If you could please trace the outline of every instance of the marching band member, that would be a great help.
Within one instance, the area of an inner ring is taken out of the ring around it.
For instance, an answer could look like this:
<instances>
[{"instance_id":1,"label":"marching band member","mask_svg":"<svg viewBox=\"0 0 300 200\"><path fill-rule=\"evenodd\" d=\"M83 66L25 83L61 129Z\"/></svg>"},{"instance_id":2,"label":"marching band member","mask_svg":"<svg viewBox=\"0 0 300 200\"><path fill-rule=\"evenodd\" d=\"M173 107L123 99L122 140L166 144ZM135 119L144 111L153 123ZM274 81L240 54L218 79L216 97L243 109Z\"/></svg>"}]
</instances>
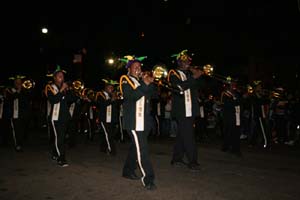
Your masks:
<instances>
[{"instance_id":1,"label":"marching band member","mask_svg":"<svg viewBox=\"0 0 300 200\"><path fill-rule=\"evenodd\" d=\"M258 137L262 137L262 139L264 142L264 148L266 148L270 142L270 136L268 136L269 131L266 128L266 120L268 120L268 113L265 108L267 103L263 96L262 91L262 82L260 81L254 81L254 92L250 99L251 99L251 127L250 146L254 146L257 142Z\"/></svg>"},{"instance_id":2,"label":"marching band member","mask_svg":"<svg viewBox=\"0 0 300 200\"><path fill-rule=\"evenodd\" d=\"M240 126L241 124L240 115L241 117L240 99L236 91L236 85L235 83L227 82L226 89L221 95L221 101L223 104L223 138L223 144L222 151L226 152L230 150L230 152L234 154L234 155L241 156L240 145Z\"/></svg>"},{"instance_id":3,"label":"marching band member","mask_svg":"<svg viewBox=\"0 0 300 200\"><path fill-rule=\"evenodd\" d=\"M55 139L52 142L52 159L57 161L57 164L62 167L68 166L65 156L65 136L68 123L71 117L69 111L68 102L73 102L74 97L73 96L68 89L68 85L64 81L64 77L65 71L60 69L59 65L56 70L53 74L53 83L46 86L45 90L48 99L51 105L51 111L49 116L51 125L51 131Z\"/></svg>"},{"instance_id":4,"label":"marching band member","mask_svg":"<svg viewBox=\"0 0 300 200\"><path fill-rule=\"evenodd\" d=\"M0 128L1 132L0 137L0 145L7 145L8 143L8 134L9 130L8 121L9 116L8 115L7 102L8 104L7 99L5 93L5 87L0 86Z\"/></svg>"},{"instance_id":5,"label":"marching band member","mask_svg":"<svg viewBox=\"0 0 300 200\"><path fill-rule=\"evenodd\" d=\"M186 164L183 160L184 154L186 154L188 161L188 167L192 170L200 170L198 162L197 148L194 133L194 128L193 126L195 117L198 115L199 110L199 106L197 102L197 90L199 89L201 82L199 79L202 74L202 71L196 70L190 68L191 59L188 55L186 49L180 53L172 56L177 56L178 69L174 70L170 70L168 75L168 79L172 86L173 85L180 86L184 90L184 94L182 95L174 91L172 95L173 99L173 103L172 116L177 120L178 126L178 131L174 148L173 156L171 164L181 166Z\"/></svg>"},{"instance_id":6,"label":"marching band member","mask_svg":"<svg viewBox=\"0 0 300 200\"><path fill-rule=\"evenodd\" d=\"M24 88L23 87L23 80L26 76L22 76L16 75L18 76L12 77L9 79L14 81L14 88L13 88L8 92L8 96L10 103L10 108L12 109L11 124L12 131L15 148L17 152L21 152L23 151L22 147L26 129L29 121L30 105L30 91L28 91Z\"/></svg>"},{"instance_id":7,"label":"marching band member","mask_svg":"<svg viewBox=\"0 0 300 200\"><path fill-rule=\"evenodd\" d=\"M116 153L115 143L114 138L115 137L118 126L118 117L117 104L118 98L115 92L114 91L114 85L118 84L117 82L110 80L103 80L105 83L104 90L100 92L98 92L96 96L98 109L99 109L99 120L100 126L104 134L104 138L102 138L100 146L101 151L105 152L109 154L115 155Z\"/></svg>"},{"instance_id":8,"label":"marching band member","mask_svg":"<svg viewBox=\"0 0 300 200\"><path fill-rule=\"evenodd\" d=\"M71 148L75 147L77 142L77 136L79 128L78 126L80 121L81 111L81 104L82 100L80 96L75 95L74 100L76 101L71 102L71 104L69 106L69 110L71 118L67 129L68 141L68 146Z\"/></svg>"},{"instance_id":9,"label":"marching band member","mask_svg":"<svg viewBox=\"0 0 300 200\"><path fill-rule=\"evenodd\" d=\"M82 125L84 130L84 133L87 134L87 139L91 141L93 141L94 136L96 131L97 126L96 123L96 98L95 94L93 90L88 88L86 88L83 90L82 113L83 121Z\"/></svg>"},{"instance_id":10,"label":"marching band member","mask_svg":"<svg viewBox=\"0 0 300 200\"><path fill-rule=\"evenodd\" d=\"M131 60L129 57L126 67L128 70L128 75L123 75L120 79L120 89L123 95L124 100L123 104L124 118L124 126L131 138L131 143L127 158L123 168L123 177L134 180L139 179L135 173L136 165L137 160L142 173L142 177L141 180L144 187L148 190L152 190L156 189L154 182L154 172L149 158L147 137L149 133L149 119L151 118L150 107L150 99L154 89L151 84L155 80L150 75L141 73L141 62L142 58L137 58L131 57Z\"/></svg>"}]
</instances>

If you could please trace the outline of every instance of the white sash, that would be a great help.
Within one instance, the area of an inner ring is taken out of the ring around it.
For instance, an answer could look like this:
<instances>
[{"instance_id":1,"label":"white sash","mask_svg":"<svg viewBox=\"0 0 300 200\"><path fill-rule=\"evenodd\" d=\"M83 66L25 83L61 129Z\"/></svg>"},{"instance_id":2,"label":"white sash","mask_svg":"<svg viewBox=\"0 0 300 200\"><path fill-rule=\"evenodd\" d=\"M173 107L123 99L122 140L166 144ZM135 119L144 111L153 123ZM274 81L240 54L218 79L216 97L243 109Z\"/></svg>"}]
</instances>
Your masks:
<instances>
[{"instance_id":1,"label":"white sash","mask_svg":"<svg viewBox=\"0 0 300 200\"><path fill-rule=\"evenodd\" d=\"M157 105L157 116L161 116L161 106L160 101Z\"/></svg>"},{"instance_id":2,"label":"white sash","mask_svg":"<svg viewBox=\"0 0 300 200\"><path fill-rule=\"evenodd\" d=\"M123 105L120 105L120 117L123 117Z\"/></svg>"},{"instance_id":3,"label":"white sash","mask_svg":"<svg viewBox=\"0 0 300 200\"><path fill-rule=\"evenodd\" d=\"M192 115L192 106L191 97L191 93L190 89L188 89L184 91L185 103L185 109L186 117L191 117ZM178 70L179 73L182 81L186 81L187 79L186 75L181 71Z\"/></svg>"},{"instance_id":4,"label":"white sash","mask_svg":"<svg viewBox=\"0 0 300 200\"><path fill-rule=\"evenodd\" d=\"M3 111L3 103L4 105L3 101L1 104L0 102L0 119L2 119Z\"/></svg>"},{"instance_id":5,"label":"white sash","mask_svg":"<svg viewBox=\"0 0 300 200\"><path fill-rule=\"evenodd\" d=\"M73 117L75 106L75 102L71 104L69 110L71 117Z\"/></svg>"},{"instance_id":6,"label":"white sash","mask_svg":"<svg viewBox=\"0 0 300 200\"><path fill-rule=\"evenodd\" d=\"M60 107L60 103L60 102L53 105L52 118L53 121L57 121L59 118ZM53 84L50 86L54 89L55 93L54 95L56 95L58 92L59 91L56 85L54 84Z\"/></svg>"},{"instance_id":7,"label":"white sash","mask_svg":"<svg viewBox=\"0 0 300 200\"><path fill-rule=\"evenodd\" d=\"M106 123L111 123L112 113L112 105L108 105L106 108ZM110 97L108 93L104 91L105 92L103 92L106 98L107 101L108 99L109 101Z\"/></svg>"},{"instance_id":8,"label":"white sash","mask_svg":"<svg viewBox=\"0 0 300 200\"><path fill-rule=\"evenodd\" d=\"M15 99L13 103L13 119L17 119L18 118L19 110L19 100L17 99Z\"/></svg>"},{"instance_id":9,"label":"white sash","mask_svg":"<svg viewBox=\"0 0 300 200\"><path fill-rule=\"evenodd\" d=\"M136 125L135 130L138 131L144 131L144 117L145 101L145 96L141 97L137 102L136 100ZM130 78L134 83L136 87L140 86L140 84L136 79L129 76Z\"/></svg>"},{"instance_id":10,"label":"white sash","mask_svg":"<svg viewBox=\"0 0 300 200\"><path fill-rule=\"evenodd\" d=\"M265 119L266 117L265 110L264 109L264 105L261 105L262 114L262 118Z\"/></svg>"},{"instance_id":11,"label":"white sash","mask_svg":"<svg viewBox=\"0 0 300 200\"><path fill-rule=\"evenodd\" d=\"M110 105L106 107L106 123L111 123L112 111L112 105Z\"/></svg>"},{"instance_id":12,"label":"white sash","mask_svg":"<svg viewBox=\"0 0 300 200\"><path fill-rule=\"evenodd\" d=\"M47 102L47 116L50 116L51 108L51 104L48 100Z\"/></svg>"},{"instance_id":13,"label":"white sash","mask_svg":"<svg viewBox=\"0 0 300 200\"><path fill-rule=\"evenodd\" d=\"M203 118L204 118L204 107L202 106L200 106L200 117Z\"/></svg>"},{"instance_id":14,"label":"white sash","mask_svg":"<svg viewBox=\"0 0 300 200\"><path fill-rule=\"evenodd\" d=\"M240 106L235 106L235 110L236 120L236 126L240 126Z\"/></svg>"},{"instance_id":15,"label":"white sash","mask_svg":"<svg viewBox=\"0 0 300 200\"><path fill-rule=\"evenodd\" d=\"M89 115L90 119L93 119L93 110L92 106L90 106L89 111Z\"/></svg>"}]
</instances>

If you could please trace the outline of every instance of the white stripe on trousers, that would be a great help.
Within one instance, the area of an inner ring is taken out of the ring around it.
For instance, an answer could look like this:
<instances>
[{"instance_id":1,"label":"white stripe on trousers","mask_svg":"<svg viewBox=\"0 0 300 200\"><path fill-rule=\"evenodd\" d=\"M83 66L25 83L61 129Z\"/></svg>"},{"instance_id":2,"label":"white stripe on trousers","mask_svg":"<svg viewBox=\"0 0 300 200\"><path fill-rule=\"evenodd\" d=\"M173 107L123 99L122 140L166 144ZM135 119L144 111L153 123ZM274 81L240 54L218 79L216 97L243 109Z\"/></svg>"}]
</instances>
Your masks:
<instances>
[{"instance_id":1,"label":"white stripe on trousers","mask_svg":"<svg viewBox=\"0 0 300 200\"><path fill-rule=\"evenodd\" d=\"M119 118L120 130L121 136L121 140L122 142L124 138L123 131L122 118L120 115Z\"/></svg>"},{"instance_id":2,"label":"white stripe on trousers","mask_svg":"<svg viewBox=\"0 0 300 200\"><path fill-rule=\"evenodd\" d=\"M156 114L155 118L157 123L157 133L159 137L160 135L160 124L158 116Z\"/></svg>"},{"instance_id":3,"label":"white stripe on trousers","mask_svg":"<svg viewBox=\"0 0 300 200\"><path fill-rule=\"evenodd\" d=\"M12 118L10 121L11 122L11 126L14 140L15 146L17 146L16 135L15 134L15 130L13 120Z\"/></svg>"},{"instance_id":4,"label":"white stripe on trousers","mask_svg":"<svg viewBox=\"0 0 300 200\"><path fill-rule=\"evenodd\" d=\"M92 137L91 124L90 119L87 119L89 128L89 139L92 139Z\"/></svg>"},{"instance_id":5,"label":"white stripe on trousers","mask_svg":"<svg viewBox=\"0 0 300 200\"><path fill-rule=\"evenodd\" d=\"M104 125L102 121L101 124L101 125L104 131L107 143L108 147L108 149L111 153L111 147L109 141L108 134Z\"/></svg>"},{"instance_id":6,"label":"white stripe on trousers","mask_svg":"<svg viewBox=\"0 0 300 200\"><path fill-rule=\"evenodd\" d=\"M142 173L143 177L141 179L142 182L145 187L144 179L146 175L144 170L142 164L141 158L140 147L136 131L134 130L132 130L132 134L133 134L136 146L137 153L137 157L138 163Z\"/></svg>"},{"instance_id":7,"label":"white stripe on trousers","mask_svg":"<svg viewBox=\"0 0 300 200\"><path fill-rule=\"evenodd\" d=\"M61 155L58 147L58 142L57 133L54 122L55 121L51 120L52 125L54 134L55 136L55 144L56 150L58 154L59 157Z\"/></svg>"},{"instance_id":8,"label":"white stripe on trousers","mask_svg":"<svg viewBox=\"0 0 300 200\"><path fill-rule=\"evenodd\" d=\"M263 134L264 140L264 148L268 147L267 146L267 140L265 132L262 121L262 119L260 116L259 119L261 130Z\"/></svg>"}]
</instances>

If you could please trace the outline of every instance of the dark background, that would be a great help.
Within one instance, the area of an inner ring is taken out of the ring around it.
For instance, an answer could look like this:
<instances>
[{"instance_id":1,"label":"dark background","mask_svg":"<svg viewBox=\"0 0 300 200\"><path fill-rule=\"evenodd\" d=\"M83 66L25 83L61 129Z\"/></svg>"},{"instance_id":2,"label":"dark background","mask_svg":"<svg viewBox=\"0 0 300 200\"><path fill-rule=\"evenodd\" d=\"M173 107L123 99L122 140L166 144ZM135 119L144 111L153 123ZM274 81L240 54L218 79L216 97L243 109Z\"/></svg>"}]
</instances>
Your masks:
<instances>
[{"instance_id":1,"label":"dark background","mask_svg":"<svg viewBox=\"0 0 300 200\"><path fill-rule=\"evenodd\" d=\"M82 2L65 4L48 1L30 6L28 2L21 4L7 5L2 7L1 22L1 44L2 48L1 71L1 84L6 84L7 77L17 73L25 74L38 80L44 79L48 69L58 64L70 72L75 71L72 63L73 55L85 47L87 51L83 65L85 83L92 85L96 84L103 78L109 76L116 77L124 71L116 70L116 66L108 66L104 60L112 56L121 57L127 54L134 54L138 56L149 56L145 63L145 67L150 68L158 62L163 62L170 68L174 66L171 62L170 55L186 49L195 54L192 62L196 65L202 65L208 63L215 64L217 73L234 76L246 81L254 79L261 79L270 84L284 84L290 87L296 87L297 75L299 71L300 19L297 0L283 1L265 1L261 0L227 1L223 0L197 1L154 0L150 1L120 1L112 0L94 3ZM50 30L46 36L40 32L44 25Z\"/></svg>"}]
</instances>

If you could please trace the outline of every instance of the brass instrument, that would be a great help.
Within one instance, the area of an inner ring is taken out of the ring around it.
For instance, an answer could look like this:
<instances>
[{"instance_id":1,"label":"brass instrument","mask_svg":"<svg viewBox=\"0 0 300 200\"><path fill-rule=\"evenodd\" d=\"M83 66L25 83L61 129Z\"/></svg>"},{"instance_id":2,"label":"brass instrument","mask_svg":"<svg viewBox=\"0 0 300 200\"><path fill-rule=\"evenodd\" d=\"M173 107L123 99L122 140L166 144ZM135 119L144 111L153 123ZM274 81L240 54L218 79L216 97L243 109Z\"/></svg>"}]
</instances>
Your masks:
<instances>
[{"instance_id":1,"label":"brass instrument","mask_svg":"<svg viewBox=\"0 0 300 200\"><path fill-rule=\"evenodd\" d=\"M84 82L80 80L76 80L72 82L69 82L67 83L69 87L73 92L74 90L75 95L79 96L77 97L82 97L82 92L85 88Z\"/></svg>"},{"instance_id":2,"label":"brass instrument","mask_svg":"<svg viewBox=\"0 0 300 200\"><path fill-rule=\"evenodd\" d=\"M225 83L235 82L238 81L233 79L229 76L226 76L228 77L218 74L214 73L214 67L212 65L208 64L205 65L201 67L199 66L192 66L191 65L190 70L194 69L202 71L204 74L204 75L212 78L218 81Z\"/></svg>"},{"instance_id":3,"label":"brass instrument","mask_svg":"<svg viewBox=\"0 0 300 200\"><path fill-rule=\"evenodd\" d=\"M35 86L35 82L33 80L29 79L28 79L24 81L23 80L22 86L23 88L29 90L34 88Z\"/></svg>"},{"instance_id":4,"label":"brass instrument","mask_svg":"<svg viewBox=\"0 0 300 200\"><path fill-rule=\"evenodd\" d=\"M87 97L89 100L94 101L96 100L96 93L93 89L89 88L84 88L81 93L81 97Z\"/></svg>"},{"instance_id":5,"label":"brass instrument","mask_svg":"<svg viewBox=\"0 0 300 200\"><path fill-rule=\"evenodd\" d=\"M154 78L154 83L167 89L172 91L177 92L181 94L183 94L183 89L178 86L174 86L172 85L166 80L168 75L168 71L166 67L163 65L155 65L153 68L151 73L153 78Z\"/></svg>"}]
</instances>

